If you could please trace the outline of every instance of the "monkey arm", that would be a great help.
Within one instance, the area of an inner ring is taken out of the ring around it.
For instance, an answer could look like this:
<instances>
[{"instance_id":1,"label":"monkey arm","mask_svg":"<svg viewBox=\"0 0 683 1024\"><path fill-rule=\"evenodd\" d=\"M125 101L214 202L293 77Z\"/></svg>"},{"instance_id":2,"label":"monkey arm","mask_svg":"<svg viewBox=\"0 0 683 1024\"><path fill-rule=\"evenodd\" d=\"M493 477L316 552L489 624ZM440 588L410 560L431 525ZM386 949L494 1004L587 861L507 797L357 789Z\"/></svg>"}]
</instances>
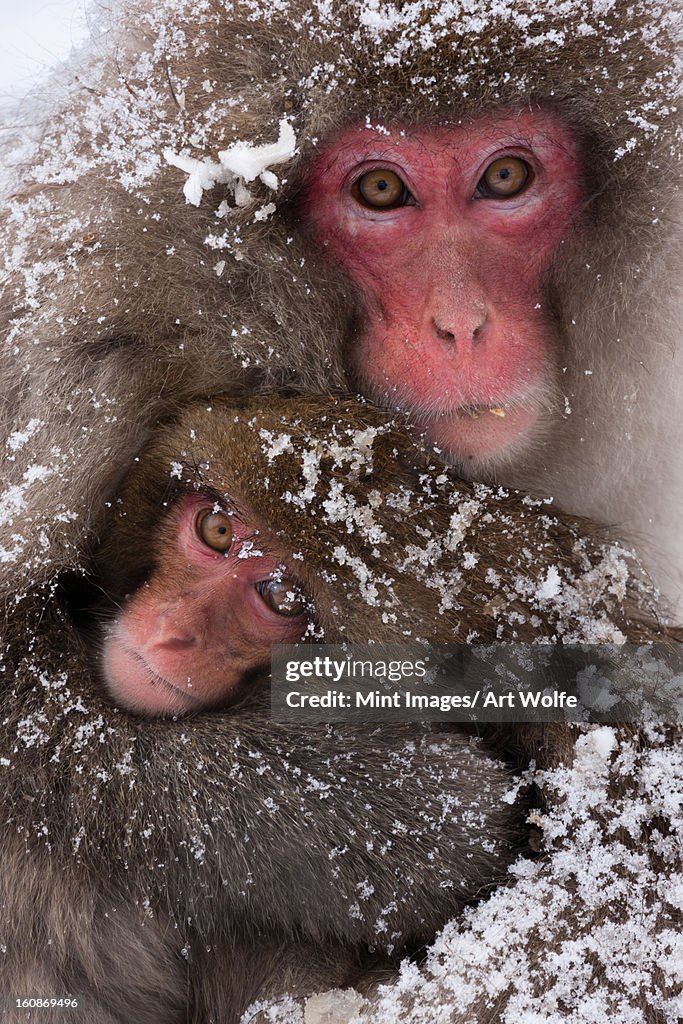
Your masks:
<instances>
[{"instance_id":1,"label":"monkey arm","mask_svg":"<svg viewBox=\"0 0 683 1024\"><path fill-rule=\"evenodd\" d=\"M93 692L90 666L82 640L72 631L67 661L52 657L49 638L59 626L68 637L67 621L49 622L50 610L38 609L29 654L25 649L23 611L16 659L7 635L2 703L3 862L12 868L6 875L4 939L7 986L28 983L32 963L38 980L94 992L113 915L135 948L146 941L170 964L169 993L178 982L177 960L182 950L203 949L232 950L262 934L279 937L282 946L301 943L348 951L370 945L395 953L424 941L457 910L481 894L481 878L502 879L519 835L519 809L502 801L510 782L505 769L459 735L436 736L420 726L291 728L271 722L257 700L225 714L212 713L179 722L139 720L111 708ZM37 881L51 879L36 900L17 883L24 863ZM107 966L112 986L123 965ZM151 916L148 931L142 931L145 908ZM69 938L83 933L82 945Z\"/></svg>"},{"instance_id":2,"label":"monkey arm","mask_svg":"<svg viewBox=\"0 0 683 1024\"><path fill-rule=\"evenodd\" d=\"M647 737L603 727L585 733L577 743L574 764L546 772L543 783L549 806L536 819L545 836L546 856L534 862L519 862L516 881L447 926L435 942L420 968L406 960L396 979L365 994L346 992L344 1003L335 991L307 1002L305 1024L321 1024L332 1007L334 1024L369 1024L373 1021L430 1024L446 1020L455 1024L505 1024L530 1017L556 1022L581 1018L596 1024L609 1020L657 1020L669 1024L679 1021L683 979L681 975L681 915L678 896L681 881L683 837L683 747L680 730L652 727ZM253 1020L299 1024L304 1012L290 1004L282 1017L278 1003L268 1015Z\"/></svg>"},{"instance_id":3,"label":"monkey arm","mask_svg":"<svg viewBox=\"0 0 683 1024\"><path fill-rule=\"evenodd\" d=\"M422 727L292 727L277 725L248 705L224 714L211 713L180 723L134 719L116 712L82 687L72 672L68 677L69 699L65 708L61 686L45 706L42 694L23 696L22 721L43 722L40 748L13 749L22 727L16 712L5 716L3 747L13 752L4 771L7 799L23 810L16 822L40 849L40 822L47 826L54 858L74 858L93 873L124 874L131 892L158 901L175 891L195 921L213 920L217 910L233 924L249 921L265 929L274 924L312 937L399 945L425 938L448 913L479 895L481 877L502 878L517 831L518 810L500 801L510 785L506 769L458 735L437 736ZM82 741L88 728L97 729L96 739ZM87 710L75 714L73 700Z\"/></svg>"}]
</instances>

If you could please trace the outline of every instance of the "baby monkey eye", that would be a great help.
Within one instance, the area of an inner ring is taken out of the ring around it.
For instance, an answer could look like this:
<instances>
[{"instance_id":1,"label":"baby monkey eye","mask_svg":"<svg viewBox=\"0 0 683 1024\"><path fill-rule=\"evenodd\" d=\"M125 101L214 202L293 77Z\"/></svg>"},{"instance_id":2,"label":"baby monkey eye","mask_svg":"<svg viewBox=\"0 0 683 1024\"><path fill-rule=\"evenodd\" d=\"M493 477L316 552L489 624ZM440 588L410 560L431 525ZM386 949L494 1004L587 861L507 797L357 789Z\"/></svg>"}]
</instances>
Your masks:
<instances>
[{"instance_id":1,"label":"baby monkey eye","mask_svg":"<svg viewBox=\"0 0 683 1024\"><path fill-rule=\"evenodd\" d=\"M281 616L294 617L301 615L305 609L305 603L301 594L297 592L296 584L291 578L283 577L281 578L262 581L256 585L256 589L270 610Z\"/></svg>"},{"instance_id":2,"label":"baby monkey eye","mask_svg":"<svg viewBox=\"0 0 683 1024\"><path fill-rule=\"evenodd\" d=\"M204 509L196 516L196 531L201 540L209 547L218 552L227 552L232 544L233 532L230 518L225 512L217 512L211 509Z\"/></svg>"},{"instance_id":3,"label":"baby monkey eye","mask_svg":"<svg viewBox=\"0 0 683 1024\"><path fill-rule=\"evenodd\" d=\"M392 209L405 205L410 197L410 192L398 174L391 170L378 168L370 171L361 176L354 184L352 188L352 193L358 202L365 206L375 209Z\"/></svg>"},{"instance_id":4,"label":"baby monkey eye","mask_svg":"<svg viewBox=\"0 0 683 1024\"><path fill-rule=\"evenodd\" d=\"M478 184L477 189L480 196L491 198L511 198L522 192L531 180L531 167L523 160L516 157L504 157L494 161L488 166Z\"/></svg>"}]
</instances>

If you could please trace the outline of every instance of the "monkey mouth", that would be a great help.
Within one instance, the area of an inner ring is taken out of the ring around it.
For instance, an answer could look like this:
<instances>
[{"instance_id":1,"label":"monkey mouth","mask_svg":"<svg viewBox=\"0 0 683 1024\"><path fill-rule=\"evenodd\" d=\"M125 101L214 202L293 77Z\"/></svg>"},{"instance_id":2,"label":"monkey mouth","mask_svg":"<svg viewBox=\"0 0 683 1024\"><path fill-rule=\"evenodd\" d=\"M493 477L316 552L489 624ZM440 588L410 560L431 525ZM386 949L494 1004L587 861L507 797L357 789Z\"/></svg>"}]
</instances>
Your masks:
<instances>
[{"instance_id":1,"label":"monkey mouth","mask_svg":"<svg viewBox=\"0 0 683 1024\"><path fill-rule=\"evenodd\" d=\"M539 409L532 403L491 403L466 404L450 410L422 416L415 425L429 443L433 444L457 463L484 466L504 455L525 445L539 416Z\"/></svg>"},{"instance_id":2,"label":"monkey mouth","mask_svg":"<svg viewBox=\"0 0 683 1024\"><path fill-rule=\"evenodd\" d=\"M157 672L139 651L130 645L117 629L107 640L103 654L104 675L108 690L116 702L127 708L154 715L174 715L200 710L205 706L201 699Z\"/></svg>"},{"instance_id":3,"label":"monkey mouth","mask_svg":"<svg viewBox=\"0 0 683 1024\"><path fill-rule=\"evenodd\" d=\"M195 703L198 707L202 706L202 701L197 697L178 685L169 680L155 671L140 652L127 648L126 650L129 656L139 663L149 677L153 684L160 686L172 694L178 694L189 701Z\"/></svg>"},{"instance_id":4,"label":"monkey mouth","mask_svg":"<svg viewBox=\"0 0 683 1024\"><path fill-rule=\"evenodd\" d=\"M503 404L477 404L471 405L463 406L448 414L450 418L459 418L468 417L471 419L476 419L487 412L501 419L505 418L510 407Z\"/></svg>"}]
</instances>

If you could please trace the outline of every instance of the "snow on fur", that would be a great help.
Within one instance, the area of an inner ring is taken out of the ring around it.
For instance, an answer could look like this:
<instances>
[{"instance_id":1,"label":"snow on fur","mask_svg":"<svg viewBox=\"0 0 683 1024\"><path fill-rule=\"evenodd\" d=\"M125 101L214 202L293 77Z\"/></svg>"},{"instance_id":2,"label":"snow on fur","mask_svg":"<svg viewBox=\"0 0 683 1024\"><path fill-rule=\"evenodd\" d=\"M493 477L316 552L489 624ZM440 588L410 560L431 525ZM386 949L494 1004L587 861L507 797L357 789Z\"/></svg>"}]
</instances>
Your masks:
<instances>
[{"instance_id":1,"label":"snow on fur","mask_svg":"<svg viewBox=\"0 0 683 1024\"><path fill-rule=\"evenodd\" d=\"M508 105L539 90L579 110L575 96L565 97L568 64L582 103L595 102L596 120L609 136L619 174L648 146L655 146L661 161L679 152L680 140L670 126L678 88L675 68L667 66L666 41L681 32L681 11L653 0L636 4L626 19L616 0L496 0L398 3L273 0L127 1L96 9L92 41L36 100L41 129L8 135L2 156L15 185L28 167L28 180L7 197L3 220L2 270L8 314L3 360L37 383L52 362L67 375L75 337L87 336L89 346L144 334L147 345L181 358L189 337L209 335L224 347L224 378L238 385L256 371L265 384L303 382L307 389L337 383L314 369L323 365L324 333L287 359L271 336L230 308L229 295L257 266L264 227L292 197L291 183L320 141L316 127L326 119L332 132L350 116L338 96L353 82L362 102L353 117L377 125L376 104L395 100L393 81L411 81L399 118L433 116L439 95ZM12 543L4 545L4 571L30 582L76 557L72 545L63 552L42 498L52 490L40 482L58 476L65 503L63 513L81 521L84 538L92 519L78 480L96 476L103 457L117 459L120 424L132 415L116 381L104 380L99 388L60 388L58 376L50 380L51 402L74 431L70 443L56 442L41 423L9 470L5 506L17 508ZM226 23L229 44L246 66L218 81L197 72L205 57L220 55ZM271 258L283 264L282 278L291 277L293 309L306 285L305 259L286 261L286 236ZM179 190L203 212L180 232L168 209ZM630 60L635 38L653 73L634 86ZM96 417L101 446L96 453L76 423L79 416ZM281 58L297 52L297 77L289 84L280 71ZM129 245L150 254L142 273L126 255ZM669 216L653 192L652 217L664 224ZM22 488L27 500L16 505L16 487ZM39 551L31 545L37 535L46 539ZM33 464L44 468L42 477L30 473ZM199 296L188 307L188 292Z\"/></svg>"},{"instance_id":2,"label":"snow on fur","mask_svg":"<svg viewBox=\"0 0 683 1024\"><path fill-rule=\"evenodd\" d=\"M82 350L97 357L97 344L143 332L145 345L181 359L194 338L212 337L231 358L236 387L256 362L267 384L310 383L305 355L296 351L290 365L230 304L230 289L257 267L265 219L276 220L280 204L291 199L290 182L318 144L316 124L343 122L338 93L353 80L363 100L353 115L377 123L374 95L394 72L410 80L414 91L401 114L431 110L438 76L440 91L509 104L538 88L562 103L567 66L601 115L599 122L612 141L615 176L651 144L670 160L681 144L668 127L677 98L676 74L663 68L635 87L629 61L634 33L644 59L658 60L666 39L681 33L681 13L674 5L645 0L626 6L614 0L492 0L443 2L231 0L129 0L99 13L93 41L40 101L42 130L13 134L2 152L11 184L3 208L3 306L8 312L2 364L15 367L13 380L44 388L69 441L55 441L47 418L31 414L7 428L0 519L9 541L0 551L0 563L26 590L77 564L96 530L92 515L103 493L79 486L110 459L115 467L131 455L118 444L128 393L118 377L70 387L58 373L71 357L72 338L88 336ZM348 1012L359 1022L426 1024L488 1020L497 1006L506 1024L642 1022L641 995L670 1024L682 1017L682 945L683 747L654 732L646 745L601 730L580 738L574 767L554 770L542 780L550 809L539 818L548 851L543 861L517 863L512 885L446 928L430 951L424 969L406 962L396 983L382 990L371 1008L354 1015L357 999L349 996ZM45 709L17 722L16 750L49 743L53 720L74 722L64 734L75 748L97 746L108 727L77 698L60 672L46 678L36 662L35 685L46 692ZM597 568L576 580L551 571L541 583L519 576L520 593L571 617L598 596L617 600L628 570L608 550ZM485 488L454 509L447 538L423 537L406 556L408 565L448 596L448 587L434 566L444 548L455 552L493 492ZM195 75L196 59L220 44L221 23L234 19L243 27L238 41L254 64L230 81ZM338 492L327 497L330 522L348 517L372 544L381 544L370 499L363 509ZM138 224L134 246L151 254L145 274L157 281L153 303L119 243L123 217ZM168 199L182 190L201 223L189 220L181 233L167 220ZM281 84L280 64L301 37L308 41L295 88ZM302 1011L291 1003L264 1011L271 1021L322 1020L321 1001ZM256 49L264 25L283 43L276 65ZM372 601L384 582L358 563L359 593ZM305 292L305 266L282 263L296 296ZM190 840L197 859L204 857L207 824L198 819ZM130 782L132 749L124 748L113 775ZM180 279L200 298L178 308L174 287ZM270 258L279 265L291 241L284 231ZM599 638L603 620L587 615L585 636ZM397 751L397 775L410 769L408 754ZM315 487L315 459L306 465L307 486ZM446 46L455 57L447 69L437 61ZM87 839L74 821L73 851ZM279 97L276 115L262 100L265 93ZM15 749L0 758L2 769L11 772ZM653 223L667 216L653 195ZM510 53L506 68L491 58L493 52ZM102 792L108 779L92 777L93 793ZM462 548L463 571L478 554ZM396 509L415 500L415 495L396 495ZM61 503L48 501L58 478ZM80 534L60 530L64 522L77 523ZM294 495L304 509L310 490ZM134 412L153 420L158 408ZM604 92L608 78L619 87Z\"/></svg>"},{"instance_id":3,"label":"snow on fur","mask_svg":"<svg viewBox=\"0 0 683 1024\"><path fill-rule=\"evenodd\" d=\"M645 1015L673 1024L683 1016L683 874L680 852L683 847L683 742L671 743L664 730L653 730L648 747L605 727L592 729L577 740L575 764L550 771L539 779L551 808L536 818L545 838L545 857L537 862L521 860L511 867L511 884L445 928L428 953L424 967L405 961L395 984L382 986L368 1001L353 992L320 994L303 1008L291 1000L260 1007L261 1021L281 1024L477 1024L492 1019L507 1024L642 1024Z\"/></svg>"}]
</instances>

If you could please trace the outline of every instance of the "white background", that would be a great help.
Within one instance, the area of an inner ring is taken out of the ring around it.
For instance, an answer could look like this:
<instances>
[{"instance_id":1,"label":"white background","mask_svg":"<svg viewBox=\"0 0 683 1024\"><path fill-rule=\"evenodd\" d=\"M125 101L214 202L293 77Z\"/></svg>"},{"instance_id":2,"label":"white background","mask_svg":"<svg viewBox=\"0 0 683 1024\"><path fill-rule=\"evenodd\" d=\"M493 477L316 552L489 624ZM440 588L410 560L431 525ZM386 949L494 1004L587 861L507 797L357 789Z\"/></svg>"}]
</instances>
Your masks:
<instances>
[{"instance_id":1,"label":"white background","mask_svg":"<svg viewBox=\"0 0 683 1024\"><path fill-rule=\"evenodd\" d=\"M88 0L0 0L0 104L4 105L23 96L43 77L45 70L68 57L72 47L84 39L88 33L85 11Z\"/></svg>"}]
</instances>

